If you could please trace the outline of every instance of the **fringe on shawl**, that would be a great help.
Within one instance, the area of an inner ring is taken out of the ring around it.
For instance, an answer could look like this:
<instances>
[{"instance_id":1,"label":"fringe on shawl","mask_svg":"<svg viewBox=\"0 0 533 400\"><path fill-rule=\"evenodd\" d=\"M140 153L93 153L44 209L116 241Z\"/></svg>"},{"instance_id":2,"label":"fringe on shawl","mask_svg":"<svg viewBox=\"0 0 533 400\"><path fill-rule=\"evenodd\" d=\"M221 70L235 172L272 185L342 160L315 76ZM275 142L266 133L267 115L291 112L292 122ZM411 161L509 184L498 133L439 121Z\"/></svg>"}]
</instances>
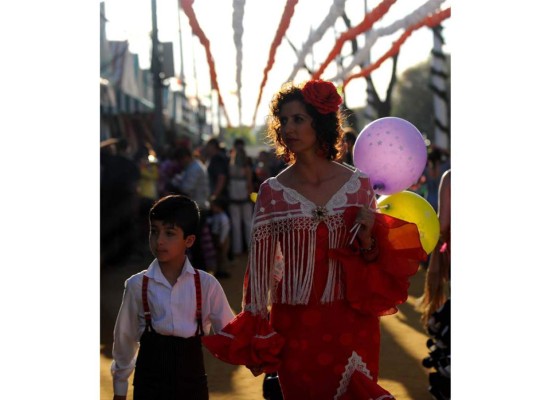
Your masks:
<instances>
[{"instance_id":1,"label":"fringe on shawl","mask_svg":"<svg viewBox=\"0 0 533 400\"><path fill-rule=\"evenodd\" d=\"M277 300L284 304L308 304L310 298L315 266L316 234L318 223L309 218L299 217L280 220L256 227L252 235L249 270L250 302L246 308L254 314L261 314L266 317L272 304L276 299L276 294L279 286L279 292ZM341 266L338 260L330 259L327 283L321 298L323 304L343 298ZM338 247L347 234L341 216L334 215L325 220L330 231L329 240L330 248Z\"/></svg>"}]
</instances>

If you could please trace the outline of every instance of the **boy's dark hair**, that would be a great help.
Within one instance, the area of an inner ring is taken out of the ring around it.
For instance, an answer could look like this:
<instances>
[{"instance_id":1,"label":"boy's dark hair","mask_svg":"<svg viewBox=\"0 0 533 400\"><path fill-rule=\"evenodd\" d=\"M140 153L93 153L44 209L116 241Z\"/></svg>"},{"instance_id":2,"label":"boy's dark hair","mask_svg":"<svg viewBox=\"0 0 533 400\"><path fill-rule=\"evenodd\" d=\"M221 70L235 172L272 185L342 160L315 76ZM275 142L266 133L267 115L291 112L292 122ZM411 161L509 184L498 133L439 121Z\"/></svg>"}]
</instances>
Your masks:
<instances>
[{"instance_id":1,"label":"boy's dark hair","mask_svg":"<svg viewBox=\"0 0 533 400\"><path fill-rule=\"evenodd\" d=\"M156 220L182 229L185 237L196 234L199 224L200 212L197 203L188 197L183 195L168 195L158 200L151 208L149 214L149 220L152 221Z\"/></svg>"}]
</instances>

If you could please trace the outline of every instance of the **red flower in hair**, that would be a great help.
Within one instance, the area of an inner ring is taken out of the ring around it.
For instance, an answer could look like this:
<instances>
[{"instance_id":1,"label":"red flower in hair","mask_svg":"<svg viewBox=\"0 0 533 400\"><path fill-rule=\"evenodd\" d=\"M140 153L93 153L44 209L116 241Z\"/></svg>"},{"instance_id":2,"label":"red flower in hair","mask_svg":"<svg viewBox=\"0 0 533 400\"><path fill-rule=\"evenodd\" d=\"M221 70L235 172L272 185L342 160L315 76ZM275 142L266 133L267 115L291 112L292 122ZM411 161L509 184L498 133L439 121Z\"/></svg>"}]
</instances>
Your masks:
<instances>
[{"instance_id":1,"label":"red flower in hair","mask_svg":"<svg viewBox=\"0 0 533 400\"><path fill-rule=\"evenodd\" d=\"M302 89L302 91L305 102L310 104L315 107L318 112L322 114L326 114L337 111L342 102L342 98L338 93L335 86L330 81L316 80L311 80L306 83Z\"/></svg>"}]
</instances>

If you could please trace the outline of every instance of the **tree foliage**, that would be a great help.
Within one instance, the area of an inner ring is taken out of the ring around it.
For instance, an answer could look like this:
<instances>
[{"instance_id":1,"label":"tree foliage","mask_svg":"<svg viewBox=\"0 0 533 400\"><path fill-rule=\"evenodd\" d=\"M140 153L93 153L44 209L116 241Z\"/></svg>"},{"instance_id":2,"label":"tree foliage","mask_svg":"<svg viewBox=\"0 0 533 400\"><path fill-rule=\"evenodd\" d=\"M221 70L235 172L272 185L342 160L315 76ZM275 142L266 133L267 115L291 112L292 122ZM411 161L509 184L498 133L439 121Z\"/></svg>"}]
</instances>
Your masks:
<instances>
[{"instance_id":1,"label":"tree foliage","mask_svg":"<svg viewBox=\"0 0 533 400\"><path fill-rule=\"evenodd\" d=\"M245 126L241 126L239 127L230 127L232 128L226 127L224 132L223 139L227 146L232 147L233 143L236 138L242 138L246 144L250 145L254 145L256 142L256 138L252 131L251 127Z\"/></svg>"}]
</instances>

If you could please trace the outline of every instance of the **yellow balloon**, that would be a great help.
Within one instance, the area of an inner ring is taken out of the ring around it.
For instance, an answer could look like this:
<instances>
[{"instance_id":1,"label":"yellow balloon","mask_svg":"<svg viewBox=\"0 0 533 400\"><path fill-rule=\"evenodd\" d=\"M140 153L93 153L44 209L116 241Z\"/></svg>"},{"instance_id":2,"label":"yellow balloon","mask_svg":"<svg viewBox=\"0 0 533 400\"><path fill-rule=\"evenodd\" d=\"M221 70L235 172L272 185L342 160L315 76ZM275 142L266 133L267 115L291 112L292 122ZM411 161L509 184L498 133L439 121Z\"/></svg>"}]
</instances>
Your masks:
<instances>
[{"instance_id":1,"label":"yellow balloon","mask_svg":"<svg viewBox=\"0 0 533 400\"><path fill-rule=\"evenodd\" d=\"M422 246L427 254L431 253L434 249L438 241L440 233L440 225L438 217L435 211L428 201L421 196L411 191L402 191L386 196L380 197L377 201L381 213L386 214L399 219L416 224L420 235L420 239Z\"/></svg>"},{"instance_id":2,"label":"yellow balloon","mask_svg":"<svg viewBox=\"0 0 533 400\"><path fill-rule=\"evenodd\" d=\"M256 192L252 192L249 197L250 197L251 201L255 203L257 199L257 194Z\"/></svg>"}]
</instances>

